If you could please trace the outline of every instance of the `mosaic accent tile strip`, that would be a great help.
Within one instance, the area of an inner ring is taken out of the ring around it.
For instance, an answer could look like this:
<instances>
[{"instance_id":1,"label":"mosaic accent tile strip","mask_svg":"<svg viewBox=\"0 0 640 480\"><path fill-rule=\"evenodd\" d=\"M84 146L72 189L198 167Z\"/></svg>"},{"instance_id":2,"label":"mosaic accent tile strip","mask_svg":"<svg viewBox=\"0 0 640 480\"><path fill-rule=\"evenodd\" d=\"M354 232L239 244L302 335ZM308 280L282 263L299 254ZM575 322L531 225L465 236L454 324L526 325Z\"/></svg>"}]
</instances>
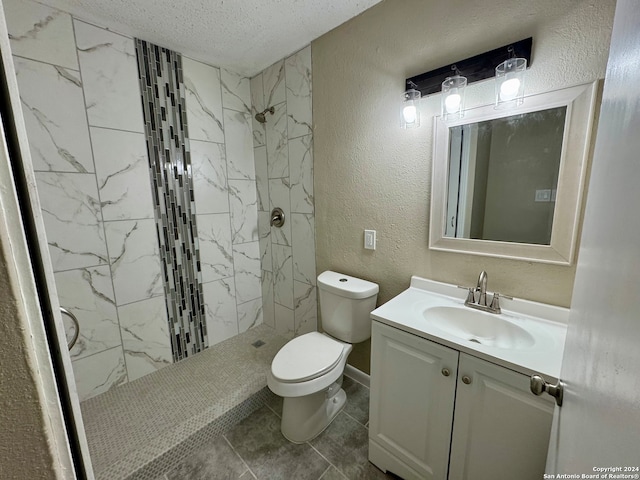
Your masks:
<instances>
[{"instance_id":1,"label":"mosaic accent tile strip","mask_svg":"<svg viewBox=\"0 0 640 480\"><path fill-rule=\"evenodd\" d=\"M145 130L151 177L153 189L156 224L164 277L164 286L174 361L180 360L208 348L208 342L199 248L196 223L192 169L186 117L185 94L181 55L136 38L136 50L145 124Z\"/></svg>"}]
</instances>

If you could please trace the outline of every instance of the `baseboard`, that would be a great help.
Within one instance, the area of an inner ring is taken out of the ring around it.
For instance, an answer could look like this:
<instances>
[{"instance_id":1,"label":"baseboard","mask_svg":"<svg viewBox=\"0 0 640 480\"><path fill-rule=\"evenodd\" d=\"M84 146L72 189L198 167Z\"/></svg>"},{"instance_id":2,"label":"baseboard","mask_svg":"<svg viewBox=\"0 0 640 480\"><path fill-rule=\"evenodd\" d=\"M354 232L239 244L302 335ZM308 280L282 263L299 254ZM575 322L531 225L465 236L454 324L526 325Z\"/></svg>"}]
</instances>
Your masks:
<instances>
[{"instance_id":1,"label":"baseboard","mask_svg":"<svg viewBox=\"0 0 640 480\"><path fill-rule=\"evenodd\" d=\"M360 383L370 389L370 376L349 364L346 364L345 367L344 374L350 378Z\"/></svg>"}]
</instances>

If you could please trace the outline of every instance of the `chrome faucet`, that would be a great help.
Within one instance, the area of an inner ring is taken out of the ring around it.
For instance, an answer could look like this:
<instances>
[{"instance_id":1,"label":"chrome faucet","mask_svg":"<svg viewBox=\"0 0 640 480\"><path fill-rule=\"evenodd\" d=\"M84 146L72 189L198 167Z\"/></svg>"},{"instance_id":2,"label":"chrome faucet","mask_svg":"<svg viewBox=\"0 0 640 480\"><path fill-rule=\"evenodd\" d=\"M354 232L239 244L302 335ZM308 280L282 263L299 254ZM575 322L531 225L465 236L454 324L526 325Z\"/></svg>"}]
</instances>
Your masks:
<instances>
[{"instance_id":1,"label":"chrome faucet","mask_svg":"<svg viewBox=\"0 0 640 480\"><path fill-rule=\"evenodd\" d=\"M479 299L477 300L477 304L483 306L487 306L486 293L488 276L485 270L480 272L477 283L476 290L479 294Z\"/></svg>"},{"instance_id":2,"label":"chrome faucet","mask_svg":"<svg viewBox=\"0 0 640 480\"><path fill-rule=\"evenodd\" d=\"M503 298L514 299L511 297L494 292L490 304L487 300L487 286L488 276L485 270L482 270L479 275L476 287L460 287L468 290L468 295L464 304L469 307L491 313L499 314L501 311L499 299L502 295Z\"/></svg>"}]
</instances>

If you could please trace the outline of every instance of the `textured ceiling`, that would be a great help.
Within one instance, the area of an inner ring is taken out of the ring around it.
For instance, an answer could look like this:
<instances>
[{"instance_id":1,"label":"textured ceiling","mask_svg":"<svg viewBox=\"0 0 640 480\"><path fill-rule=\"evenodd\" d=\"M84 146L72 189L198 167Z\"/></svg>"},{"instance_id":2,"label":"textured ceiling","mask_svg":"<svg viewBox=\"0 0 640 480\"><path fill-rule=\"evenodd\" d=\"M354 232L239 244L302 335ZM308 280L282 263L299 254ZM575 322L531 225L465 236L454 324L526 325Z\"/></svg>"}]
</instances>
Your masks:
<instances>
[{"instance_id":1,"label":"textured ceiling","mask_svg":"<svg viewBox=\"0 0 640 480\"><path fill-rule=\"evenodd\" d=\"M62 9L81 19L87 20L121 33L137 37L177 51L187 56L218 66L222 66L250 76L308 44L313 40L379 2L378 0L38 0L42 3Z\"/></svg>"}]
</instances>

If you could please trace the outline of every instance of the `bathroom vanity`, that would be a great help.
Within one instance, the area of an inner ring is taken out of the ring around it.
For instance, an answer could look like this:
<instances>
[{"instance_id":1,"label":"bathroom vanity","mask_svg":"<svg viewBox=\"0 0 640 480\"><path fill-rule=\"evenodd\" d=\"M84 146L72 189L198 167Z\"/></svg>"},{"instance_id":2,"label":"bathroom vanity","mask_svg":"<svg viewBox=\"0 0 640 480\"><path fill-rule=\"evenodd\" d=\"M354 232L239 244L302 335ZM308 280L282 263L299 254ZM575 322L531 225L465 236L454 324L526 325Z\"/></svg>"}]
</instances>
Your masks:
<instances>
[{"instance_id":1,"label":"bathroom vanity","mask_svg":"<svg viewBox=\"0 0 640 480\"><path fill-rule=\"evenodd\" d=\"M371 401L369 433L369 460L380 468L409 479L539 479L543 476L555 403L551 395L535 396L530 389L530 375L541 374L550 382L558 379L566 330L567 309L520 300L501 300L504 313L496 314L481 312L464 306L465 292L451 285L413 277L410 288L372 312Z\"/></svg>"}]
</instances>

